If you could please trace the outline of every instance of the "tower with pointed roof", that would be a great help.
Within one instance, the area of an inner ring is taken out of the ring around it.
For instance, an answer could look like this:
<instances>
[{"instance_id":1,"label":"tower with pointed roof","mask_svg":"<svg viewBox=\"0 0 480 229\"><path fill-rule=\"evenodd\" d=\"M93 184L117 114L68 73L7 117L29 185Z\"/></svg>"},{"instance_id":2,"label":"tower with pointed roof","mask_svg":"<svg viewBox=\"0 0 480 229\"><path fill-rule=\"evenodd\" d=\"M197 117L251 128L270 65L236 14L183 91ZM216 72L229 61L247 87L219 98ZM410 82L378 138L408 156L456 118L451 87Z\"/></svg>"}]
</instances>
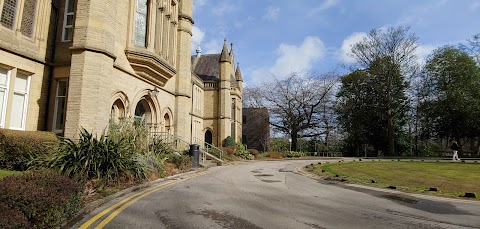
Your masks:
<instances>
[{"instance_id":1,"label":"tower with pointed roof","mask_svg":"<svg viewBox=\"0 0 480 229\"><path fill-rule=\"evenodd\" d=\"M223 140L229 136L233 137L236 142L241 142L242 122L242 88L243 80L239 65L235 68L233 44L230 45L230 51L228 48L226 39L225 38L221 52L217 54L208 54L192 56L192 69L193 79L198 79L200 84L203 84L204 111L202 117L203 129L202 133L206 142L216 145L222 145ZM198 47L197 50L202 50Z\"/></svg>"}]
</instances>

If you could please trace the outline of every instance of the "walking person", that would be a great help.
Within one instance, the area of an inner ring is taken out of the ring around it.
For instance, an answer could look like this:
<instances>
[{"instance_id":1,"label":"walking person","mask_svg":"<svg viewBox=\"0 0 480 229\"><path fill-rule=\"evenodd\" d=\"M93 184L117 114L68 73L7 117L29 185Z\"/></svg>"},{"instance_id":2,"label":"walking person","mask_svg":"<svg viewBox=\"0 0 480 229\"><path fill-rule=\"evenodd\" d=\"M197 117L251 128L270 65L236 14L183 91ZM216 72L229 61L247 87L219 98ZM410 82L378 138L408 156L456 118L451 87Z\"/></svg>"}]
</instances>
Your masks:
<instances>
[{"instance_id":1,"label":"walking person","mask_svg":"<svg viewBox=\"0 0 480 229\"><path fill-rule=\"evenodd\" d=\"M455 141L454 140L451 146L451 150L453 151L453 159L451 160L461 160L458 157L458 153L459 147L458 143Z\"/></svg>"}]
</instances>

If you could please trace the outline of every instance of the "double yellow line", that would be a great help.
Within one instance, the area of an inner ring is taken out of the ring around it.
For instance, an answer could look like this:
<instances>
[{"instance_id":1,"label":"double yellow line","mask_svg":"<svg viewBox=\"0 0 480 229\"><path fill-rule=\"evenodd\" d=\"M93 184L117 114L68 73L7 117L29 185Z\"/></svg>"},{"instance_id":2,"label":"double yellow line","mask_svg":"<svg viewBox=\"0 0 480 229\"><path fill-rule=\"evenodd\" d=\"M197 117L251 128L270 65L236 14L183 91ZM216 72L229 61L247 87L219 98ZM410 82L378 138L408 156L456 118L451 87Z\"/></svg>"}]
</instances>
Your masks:
<instances>
[{"instance_id":1,"label":"double yellow line","mask_svg":"<svg viewBox=\"0 0 480 229\"><path fill-rule=\"evenodd\" d=\"M94 229L102 228L125 209L140 199L144 197L162 189L176 184L190 179L199 176L204 175L210 173L208 170L203 172L197 173L179 180L174 180L168 181L147 189L138 193L132 195L126 198L106 209L96 215L79 227L81 229L86 229L94 223L105 215L109 214L106 218L101 221Z\"/></svg>"}]
</instances>

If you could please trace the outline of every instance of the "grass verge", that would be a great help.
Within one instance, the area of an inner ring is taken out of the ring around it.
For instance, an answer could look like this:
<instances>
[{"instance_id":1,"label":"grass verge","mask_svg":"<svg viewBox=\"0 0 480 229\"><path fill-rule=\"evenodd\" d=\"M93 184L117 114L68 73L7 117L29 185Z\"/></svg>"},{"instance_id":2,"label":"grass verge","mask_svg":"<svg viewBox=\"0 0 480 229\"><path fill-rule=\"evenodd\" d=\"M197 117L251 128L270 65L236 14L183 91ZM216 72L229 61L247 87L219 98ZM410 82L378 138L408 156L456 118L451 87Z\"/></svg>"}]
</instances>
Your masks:
<instances>
[{"instance_id":1,"label":"grass verge","mask_svg":"<svg viewBox=\"0 0 480 229\"><path fill-rule=\"evenodd\" d=\"M16 171L4 170L0 170L0 180L7 176L16 175L21 174L23 172Z\"/></svg>"},{"instance_id":2,"label":"grass verge","mask_svg":"<svg viewBox=\"0 0 480 229\"><path fill-rule=\"evenodd\" d=\"M344 178L348 182L374 186L379 187L396 186L398 189L409 192L429 194L452 197L457 197L461 196L467 192L473 192L477 194L477 199L479 199L480 191L480 164L437 162L394 162L380 161L378 162L358 162L327 164L321 165L308 166L306 170L321 175L323 175L328 178L338 174L340 178ZM434 192L428 192L429 188L436 188L440 191ZM373 179L376 183L371 183Z\"/></svg>"}]
</instances>

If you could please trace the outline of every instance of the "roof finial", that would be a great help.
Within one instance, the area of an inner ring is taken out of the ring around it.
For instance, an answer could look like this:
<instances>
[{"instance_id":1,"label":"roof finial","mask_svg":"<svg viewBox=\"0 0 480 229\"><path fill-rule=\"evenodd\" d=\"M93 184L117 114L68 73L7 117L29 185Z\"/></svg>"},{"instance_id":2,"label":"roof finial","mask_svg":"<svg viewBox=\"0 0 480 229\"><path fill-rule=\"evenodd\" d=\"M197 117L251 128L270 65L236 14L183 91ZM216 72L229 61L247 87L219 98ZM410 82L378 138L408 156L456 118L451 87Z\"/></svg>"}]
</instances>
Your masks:
<instances>
[{"instance_id":1,"label":"roof finial","mask_svg":"<svg viewBox=\"0 0 480 229\"><path fill-rule=\"evenodd\" d=\"M199 44L196 50L197 56L197 58L201 56L202 51L200 46Z\"/></svg>"}]
</instances>

